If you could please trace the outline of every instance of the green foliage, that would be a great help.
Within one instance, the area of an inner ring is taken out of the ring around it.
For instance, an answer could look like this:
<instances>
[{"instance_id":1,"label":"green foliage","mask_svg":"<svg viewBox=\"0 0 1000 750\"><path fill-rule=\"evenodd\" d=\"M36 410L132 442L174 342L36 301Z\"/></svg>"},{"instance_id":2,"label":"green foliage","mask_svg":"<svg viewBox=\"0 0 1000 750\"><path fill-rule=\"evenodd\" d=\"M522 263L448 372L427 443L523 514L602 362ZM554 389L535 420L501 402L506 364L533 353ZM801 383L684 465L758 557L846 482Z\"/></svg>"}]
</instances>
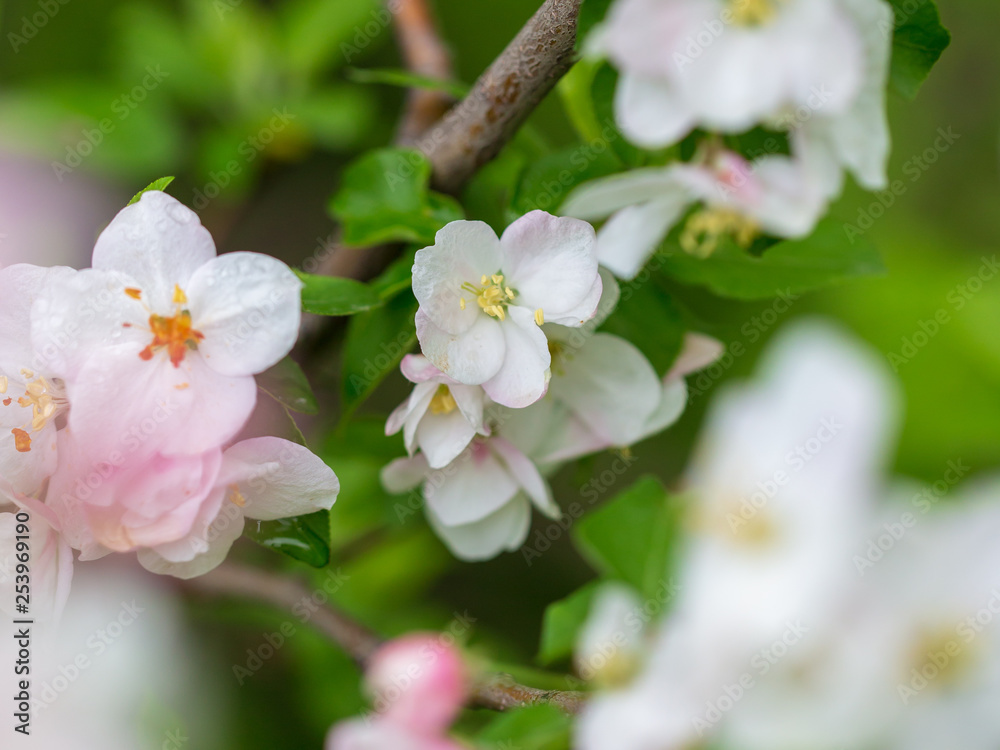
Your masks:
<instances>
[{"instance_id":1,"label":"green foliage","mask_svg":"<svg viewBox=\"0 0 1000 750\"><path fill-rule=\"evenodd\" d=\"M581 0L577 26L578 37L577 42L577 49L583 48L587 36L594 27L602 21L611 5L612 0Z\"/></svg>"},{"instance_id":2,"label":"green foliage","mask_svg":"<svg viewBox=\"0 0 1000 750\"><path fill-rule=\"evenodd\" d=\"M405 88L411 88L445 93L456 99L464 96L469 90L469 86L454 81L437 79L419 75L407 70L398 69L350 68L346 71L348 77L352 80L361 83L381 84Z\"/></svg>"},{"instance_id":3,"label":"green foliage","mask_svg":"<svg viewBox=\"0 0 1000 750\"><path fill-rule=\"evenodd\" d=\"M285 408L300 413L316 415L319 411L319 406L306 376L298 364L289 357L285 357L274 366L256 376L257 386Z\"/></svg>"},{"instance_id":4,"label":"green foliage","mask_svg":"<svg viewBox=\"0 0 1000 750\"><path fill-rule=\"evenodd\" d=\"M541 663L548 664L564 659L572 655L575 647L578 632L586 620L595 595L599 588L601 582L595 581L587 584L563 599L554 602L546 608L543 621L538 658Z\"/></svg>"},{"instance_id":5,"label":"green foliage","mask_svg":"<svg viewBox=\"0 0 1000 750\"><path fill-rule=\"evenodd\" d=\"M302 308L304 312L328 316L346 316L372 309L383 304L383 300L376 290L367 284L348 278L326 276L297 272L298 277L303 281L302 298Z\"/></svg>"},{"instance_id":6,"label":"green foliage","mask_svg":"<svg viewBox=\"0 0 1000 750\"><path fill-rule=\"evenodd\" d=\"M433 192L429 188L431 166L425 156L416 150L384 148L369 152L353 163L345 170L341 187L331 202L331 211L342 224L344 245L363 246L395 241L432 244L437 231L447 223L464 218L461 206L452 198Z\"/></svg>"},{"instance_id":7,"label":"green foliage","mask_svg":"<svg viewBox=\"0 0 1000 750\"><path fill-rule=\"evenodd\" d=\"M681 349L685 327L681 312L670 295L659 288L650 274L642 273L634 281L622 283L620 301L615 310L601 326L601 330L624 338L633 344L645 355L659 375L663 376L670 368Z\"/></svg>"},{"instance_id":8,"label":"green foliage","mask_svg":"<svg viewBox=\"0 0 1000 750\"><path fill-rule=\"evenodd\" d=\"M890 0L895 15L890 82L892 89L907 99L915 99L920 87L943 52L950 44L951 36L941 23L938 10L933 0Z\"/></svg>"},{"instance_id":9,"label":"green foliage","mask_svg":"<svg viewBox=\"0 0 1000 750\"><path fill-rule=\"evenodd\" d=\"M134 195L130 200L127 205L131 205L137 203L143 194L149 191L165 191L166 189L174 179L173 175L157 179Z\"/></svg>"},{"instance_id":10,"label":"green foliage","mask_svg":"<svg viewBox=\"0 0 1000 750\"><path fill-rule=\"evenodd\" d=\"M747 300L769 298L780 294L795 295L854 278L884 274L884 267L877 251L867 239L858 236L848 241L841 222L831 217L820 222L814 233L805 239L777 242L759 257L752 255L729 239L723 239L715 251L707 258L694 257L668 242L669 250L659 257L666 274L684 283L704 286L721 296Z\"/></svg>"},{"instance_id":11,"label":"green foliage","mask_svg":"<svg viewBox=\"0 0 1000 750\"><path fill-rule=\"evenodd\" d=\"M476 737L477 745L485 750L503 750L514 747L524 750L570 750L570 740L571 718L561 710L549 705L539 705L517 709L503 714L495 719Z\"/></svg>"},{"instance_id":12,"label":"green foliage","mask_svg":"<svg viewBox=\"0 0 1000 750\"><path fill-rule=\"evenodd\" d=\"M358 314L350 320L343 350L342 383L342 397L345 416L351 414L374 390L377 386L399 363L402 358L416 343L415 315L418 306L411 292L404 292L387 301L384 306Z\"/></svg>"},{"instance_id":13,"label":"green foliage","mask_svg":"<svg viewBox=\"0 0 1000 750\"><path fill-rule=\"evenodd\" d=\"M329 562L330 549L326 539L326 530L328 526L329 511L320 511L311 515L270 521L257 521L249 518L243 534L263 546L282 553L316 568L324 567Z\"/></svg>"},{"instance_id":14,"label":"green foliage","mask_svg":"<svg viewBox=\"0 0 1000 750\"><path fill-rule=\"evenodd\" d=\"M602 575L629 583L647 598L654 598L666 583L679 532L680 504L670 496L656 477L645 476L605 505L579 520L573 529L573 538L581 553Z\"/></svg>"}]
</instances>

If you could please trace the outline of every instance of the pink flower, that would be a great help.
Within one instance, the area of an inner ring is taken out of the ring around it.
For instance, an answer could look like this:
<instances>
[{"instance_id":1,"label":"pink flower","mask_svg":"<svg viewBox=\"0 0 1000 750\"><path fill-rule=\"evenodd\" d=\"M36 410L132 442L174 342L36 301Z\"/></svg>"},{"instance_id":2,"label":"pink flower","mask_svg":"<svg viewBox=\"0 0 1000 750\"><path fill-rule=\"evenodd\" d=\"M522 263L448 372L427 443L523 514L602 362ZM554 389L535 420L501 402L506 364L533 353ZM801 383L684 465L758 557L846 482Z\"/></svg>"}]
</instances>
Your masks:
<instances>
[{"instance_id":1,"label":"pink flower","mask_svg":"<svg viewBox=\"0 0 1000 750\"><path fill-rule=\"evenodd\" d=\"M390 642L374 654L366 672L366 685L374 697L375 717L344 722L334 727L327 740L327 750L459 750L460 746L446 737L445 733L457 717L466 699L466 668L457 650L432 634L413 634Z\"/></svg>"},{"instance_id":2,"label":"pink flower","mask_svg":"<svg viewBox=\"0 0 1000 750\"><path fill-rule=\"evenodd\" d=\"M411 457L418 447L426 457L431 468L442 468L460 455L477 433L487 435L489 430L484 421L484 407L487 397L481 387L463 385L446 376L421 355L408 355L401 361L401 369L405 377L416 385L408 399L389 415L386 426L386 434L391 435L403 430L406 448Z\"/></svg>"},{"instance_id":3,"label":"pink flower","mask_svg":"<svg viewBox=\"0 0 1000 750\"><path fill-rule=\"evenodd\" d=\"M46 501L58 516L68 542L81 552L81 560L94 559L110 552L139 551L140 562L151 571L185 578L203 574L220 563L242 531L245 517L267 521L331 508L340 488L334 472L305 447L277 438L266 437L244 440L223 451L217 448L195 455L165 456L159 452L140 460L94 461L69 429L60 435L61 465L51 481Z\"/></svg>"},{"instance_id":4,"label":"pink flower","mask_svg":"<svg viewBox=\"0 0 1000 750\"><path fill-rule=\"evenodd\" d=\"M500 239L485 222L455 221L438 231L435 244L417 252L413 268L413 291L420 304L416 319L417 333L423 354L443 373L465 385L481 385L495 402L514 408L525 407L545 394L550 358L542 325L546 321L577 327L593 316L601 293L594 232L590 225L575 219L554 217L542 211L532 211L511 224Z\"/></svg>"},{"instance_id":5,"label":"pink flower","mask_svg":"<svg viewBox=\"0 0 1000 750\"><path fill-rule=\"evenodd\" d=\"M142 436L147 453L158 451L166 455L196 455L217 447L237 434L255 405L256 389L253 377L285 356L294 344L299 327L301 283L286 265L268 255L233 253L217 257L212 239L193 212L163 192L152 191L121 211L96 241L92 268L46 285L32 308L32 337L36 350L44 353L48 372L63 380L72 409L68 423L92 453L109 461L114 452L125 449L146 423L155 423L153 433Z\"/></svg>"}]
</instances>

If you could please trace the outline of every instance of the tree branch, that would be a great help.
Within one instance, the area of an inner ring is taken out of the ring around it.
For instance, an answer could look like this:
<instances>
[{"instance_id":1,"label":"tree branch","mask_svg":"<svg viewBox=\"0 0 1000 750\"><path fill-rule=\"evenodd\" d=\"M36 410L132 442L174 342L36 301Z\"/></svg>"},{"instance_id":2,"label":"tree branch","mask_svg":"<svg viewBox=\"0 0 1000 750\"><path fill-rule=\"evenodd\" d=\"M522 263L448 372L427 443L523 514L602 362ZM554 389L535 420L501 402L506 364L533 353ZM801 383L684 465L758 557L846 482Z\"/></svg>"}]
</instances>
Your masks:
<instances>
[{"instance_id":1,"label":"tree branch","mask_svg":"<svg viewBox=\"0 0 1000 750\"><path fill-rule=\"evenodd\" d=\"M396 34L401 52L407 68L414 73L433 79L450 80L453 76L450 55L438 33L426 0L397 0L389 5L394 17ZM410 90L405 113L400 125L396 140L399 145L411 145L431 126L441 118L454 102L454 98L447 93L414 88Z\"/></svg>"},{"instance_id":2,"label":"tree branch","mask_svg":"<svg viewBox=\"0 0 1000 750\"><path fill-rule=\"evenodd\" d=\"M435 187L453 194L482 166L497 154L539 103L571 66L576 39L577 19L581 0L547 0L476 83L469 95L421 138L417 145L428 156L433 166Z\"/></svg>"},{"instance_id":3,"label":"tree branch","mask_svg":"<svg viewBox=\"0 0 1000 750\"><path fill-rule=\"evenodd\" d=\"M363 667L383 641L380 637L345 613L328 604L316 606L316 590L312 590L301 581L267 572L230 563L224 563L205 575L185 581L183 586L198 595L235 596L254 600L288 610L303 602L311 602L309 609L312 613L309 623L334 642ZM474 684L470 692L470 705L501 711L548 702L570 713L577 713L585 703L585 693L566 691L546 691L518 684L508 674L488 674Z\"/></svg>"}]
</instances>

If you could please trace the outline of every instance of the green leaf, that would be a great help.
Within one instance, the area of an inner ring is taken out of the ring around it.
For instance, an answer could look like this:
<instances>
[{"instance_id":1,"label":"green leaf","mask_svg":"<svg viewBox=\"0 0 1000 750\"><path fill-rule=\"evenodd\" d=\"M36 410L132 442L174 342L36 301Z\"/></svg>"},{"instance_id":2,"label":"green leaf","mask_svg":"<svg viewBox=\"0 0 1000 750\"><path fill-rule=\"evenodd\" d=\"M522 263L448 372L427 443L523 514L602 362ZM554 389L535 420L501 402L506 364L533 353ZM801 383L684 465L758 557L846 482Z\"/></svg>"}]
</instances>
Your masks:
<instances>
[{"instance_id":1,"label":"green leaf","mask_svg":"<svg viewBox=\"0 0 1000 750\"><path fill-rule=\"evenodd\" d=\"M317 275L296 271L297 276L305 283L302 292L302 308L304 312L329 316L339 316L352 315L380 306L384 302L375 289L364 283L352 279L346 278Z\"/></svg>"},{"instance_id":2,"label":"green leaf","mask_svg":"<svg viewBox=\"0 0 1000 750\"><path fill-rule=\"evenodd\" d=\"M551 705L537 705L518 709L502 714L485 727L477 736L477 746L487 750L509 750L513 748L520 750L569 750L570 740L571 718L561 710Z\"/></svg>"},{"instance_id":3,"label":"green leaf","mask_svg":"<svg viewBox=\"0 0 1000 750\"><path fill-rule=\"evenodd\" d=\"M416 150L386 148L370 152L354 162L345 170L341 187L331 202L331 211L342 224L342 242L349 246L364 246L396 241L431 244L437 231L447 223L465 218L461 207L453 198L429 191L431 167L425 156Z\"/></svg>"},{"instance_id":4,"label":"green leaf","mask_svg":"<svg viewBox=\"0 0 1000 750\"><path fill-rule=\"evenodd\" d=\"M172 176L165 176L154 181L133 196L127 205L131 205L137 203L143 194L149 191L165 191L166 189L175 178Z\"/></svg>"},{"instance_id":5,"label":"green leaf","mask_svg":"<svg viewBox=\"0 0 1000 750\"><path fill-rule=\"evenodd\" d=\"M602 331L620 336L633 344L645 355L659 375L664 376L669 370L681 349L685 328L681 312L668 293L658 288L648 276L640 276L636 280L621 283L621 297L617 307L601 327Z\"/></svg>"},{"instance_id":6,"label":"green leaf","mask_svg":"<svg viewBox=\"0 0 1000 750\"><path fill-rule=\"evenodd\" d=\"M950 43L951 36L941 23L937 7L932 0L890 0L895 15L890 80L890 87L906 99L914 99L933 66Z\"/></svg>"},{"instance_id":7,"label":"green leaf","mask_svg":"<svg viewBox=\"0 0 1000 750\"><path fill-rule=\"evenodd\" d=\"M600 586L600 581L592 581L565 598L554 602L547 607L544 614L538 659L543 664L548 665L572 655L575 647L578 633L588 616L593 598Z\"/></svg>"},{"instance_id":8,"label":"green leaf","mask_svg":"<svg viewBox=\"0 0 1000 750\"><path fill-rule=\"evenodd\" d=\"M244 534L262 546L275 550L314 567L323 567L329 563L330 550L323 534L317 533L316 528L328 528L328 511L320 511L311 515L270 521L256 521L248 518Z\"/></svg>"},{"instance_id":9,"label":"green leaf","mask_svg":"<svg viewBox=\"0 0 1000 750\"><path fill-rule=\"evenodd\" d=\"M403 292L387 301L384 306L357 315L350 319L343 350L342 393L345 416L350 415L374 390L384 377L396 367L402 358L416 344L415 317L417 304L411 292Z\"/></svg>"},{"instance_id":10,"label":"green leaf","mask_svg":"<svg viewBox=\"0 0 1000 750\"><path fill-rule=\"evenodd\" d=\"M523 174L514 199L513 208L519 215L538 209L554 213L573 188L587 181L614 173L621 169L621 165L605 146L599 150L583 146L556 152L541 158L529 166Z\"/></svg>"},{"instance_id":11,"label":"green leaf","mask_svg":"<svg viewBox=\"0 0 1000 750\"><path fill-rule=\"evenodd\" d=\"M647 475L606 504L578 521L573 530L573 538L582 555L602 574L629 583L648 598L654 598L667 582L674 548L679 535L679 504L669 496L657 478Z\"/></svg>"},{"instance_id":12,"label":"green leaf","mask_svg":"<svg viewBox=\"0 0 1000 750\"><path fill-rule=\"evenodd\" d=\"M578 35L577 42L577 50L582 48L587 36L594 27L602 21L606 15L613 0L582 0L580 6L578 17L577 30Z\"/></svg>"},{"instance_id":13,"label":"green leaf","mask_svg":"<svg viewBox=\"0 0 1000 750\"><path fill-rule=\"evenodd\" d=\"M414 261L415 249L410 249L395 260L376 278L371 283L371 287L383 301L389 299L411 287L412 277L412 268Z\"/></svg>"},{"instance_id":14,"label":"green leaf","mask_svg":"<svg viewBox=\"0 0 1000 750\"><path fill-rule=\"evenodd\" d=\"M316 414L320 410L314 394L304 373L297 363L289 357L285 357L274 366L256 376L257 386L287 409L306 414Z\"/></svg>"},{"instance_id":15,"label":"green leaf","mask_svg":"<svg viewBox=\"0 0 1000 750\"><path fill-rule=\"evenodd\" d=\"M758 258L725 238L708 258L698 258L683 252L678 248L660 257L662 268L667 274L685 283L705 286L720 296L742 299L763 299L781 295L792 296L858 277L884 274L885 270L877 250L865 238L849 235L850 226L830 217L822 221L812 235L805 239L777 242Z\"/></svg>"},{"instance_id":16,"label":"green leaf","mask_svg":"<svg viewBox=\"0 0 1000 750\"><path fill-rule=\"evenodd\" d=\"M384 68L378 69L350 68L346 71L348 79L361 83L383 84L400 87L426 90L445 93L457 99L465 96L471 88L467 85L454 81L433 78L416 74L408 70Z\"/></svg>"}]
</instances>

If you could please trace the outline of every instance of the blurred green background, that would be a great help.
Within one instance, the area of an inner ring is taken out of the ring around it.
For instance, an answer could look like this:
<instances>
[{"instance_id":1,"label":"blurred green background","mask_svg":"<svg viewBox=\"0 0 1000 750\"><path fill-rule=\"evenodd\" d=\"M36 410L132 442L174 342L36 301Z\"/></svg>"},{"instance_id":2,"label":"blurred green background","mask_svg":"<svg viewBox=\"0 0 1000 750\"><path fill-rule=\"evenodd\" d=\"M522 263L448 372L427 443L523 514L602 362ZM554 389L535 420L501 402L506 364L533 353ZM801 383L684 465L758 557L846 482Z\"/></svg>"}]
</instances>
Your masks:
<instances>
[{"instance_id":1,"label":"blurred green background","mask_svg":"<svg viewBox=\"0 0 1000 750\"><path fill-rule=\"evenodd\" d=\"M0 65L0 247L14 259L83 264L94 236L131 194L164 173L178 175L170 193L198 209L221 249L261 250L297 264L319 251L335 227L326 210L344 164L363 149L391 142L404 94L398 88L354 82L350 68L398 67L400 59L380 5L370 0L188 0L70 0L65 4L10 0L2 5ZM737 303L687 289L676 300L701 330L749 349L714 383L748 375L766 338L793 317L808 314L832 315L882 353L900 382L906 406L891 472L930 482L939 478L949 460L961 459L979 475L1000 465L1000 269L992 267L1000 234L1000 56L995 54L1000 5L994 0L942 0L939 11L954 40L914 103L889 97L894 144L889 177L903 185L891 206L851 186L833 210L834 216L861 229L879 247L889 273L804 296L786 313L770 318L770 303ZM386 635L418 627L445 628L466 610L476 621L459 636L487 659L531 663L545 605L575 589L593 575L563 537L529 567L520 553L475 566L454 561L415 514L407 516L378 488L377 469L402 450L398 439L381 438L381 419L407 392L399 376L388 379L359 418L359 435L345 442L327 434L324 420L303 425L312 443L339 473L344 490L331 518L335 548L331 565L351 575L333 599ZM227 606L201 603L191 605L191 621L208 648L199 669L216 675L228 741L215 748L318 747L329 724L364 707L356 670L347 659L304 626L242 686L231 671L290 615L247 604ZM434 5L460 81L473 81L538 6L537 0L437 0ZM711 391L664 435L634 447L637 458L616 490L649 471L673 484L685 464ZM556 148L573 144L574 134L554 95L530 119L537 136ZM605 455L559 474L556 497L566 503L615 456ZM252 561L324 579L324 575L243 541L238 553ZM320 362L309 373L322 400L339 389L335 369ZM193 731L190 748L205 747Z\"/></svg>"}]
</instances>

